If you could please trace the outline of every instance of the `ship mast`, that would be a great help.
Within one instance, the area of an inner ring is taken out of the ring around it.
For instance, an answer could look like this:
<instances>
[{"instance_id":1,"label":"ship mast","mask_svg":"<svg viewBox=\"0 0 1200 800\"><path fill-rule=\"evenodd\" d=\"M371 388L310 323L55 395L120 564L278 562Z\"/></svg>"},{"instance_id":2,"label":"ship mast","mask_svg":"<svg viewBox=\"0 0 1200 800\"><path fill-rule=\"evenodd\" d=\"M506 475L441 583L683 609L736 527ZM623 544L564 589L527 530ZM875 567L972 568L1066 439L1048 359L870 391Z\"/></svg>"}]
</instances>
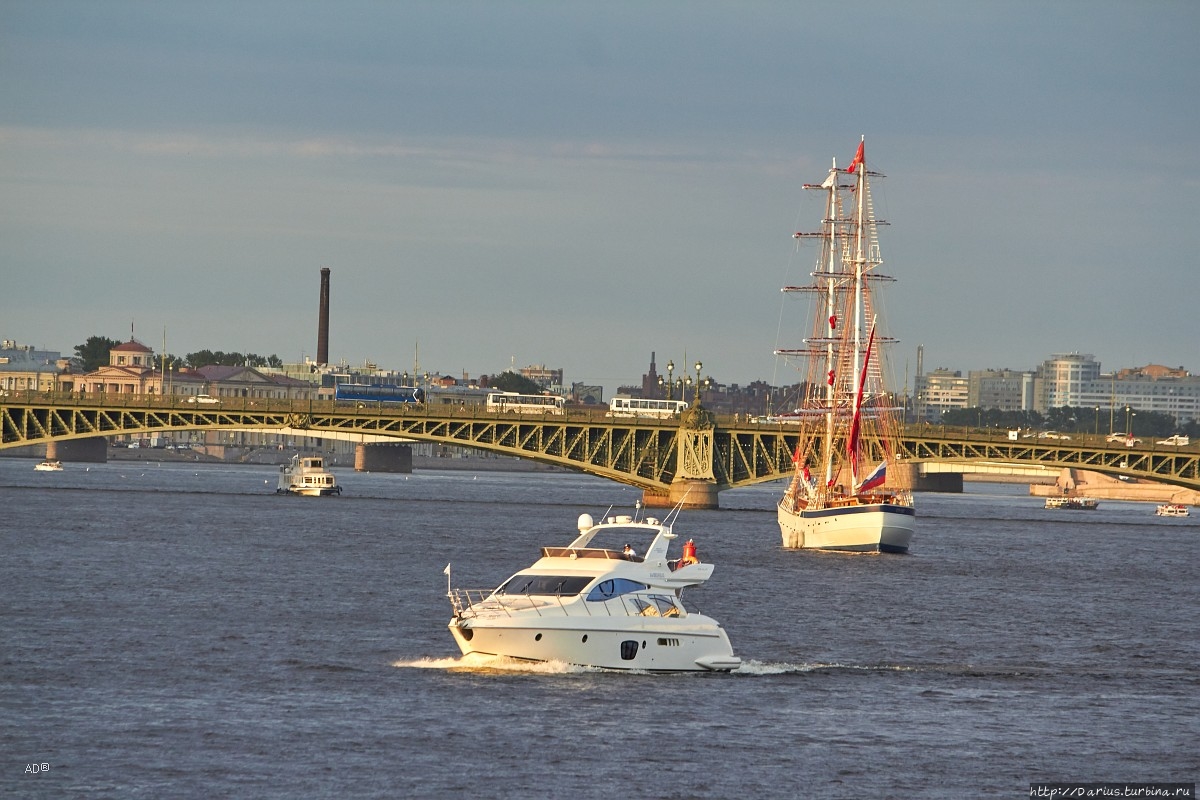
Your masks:
<instances>
[{"instance_id":1,"label":"ship mast","mask_svg":"<svg viewBox=\"0 0 1200 800\"><path fill-rule=\"evenodd\" d=\"M835 378L838 366L835 340L837 320L836 285L838 270L838 259L841 248L838 242L838 227L841 215L841 206L838 196L838 173L835 157L832 161L829 176L823 185L827 190L825 221L827 237L825 244L826 302L825 327L826 347L825 415L824 474L821 487L828 487L834 478L833 447L835 428L836 396Z\"/></svg>"},{"instance_id":2,"label":"ship mast","mask_svg":"<svg viewBox=\"0 0 1200 800\"><path fill-rule=\"evenodd\" d=\"M863 362L861 355L863 332L864 298L864 272L865 260L863 243L865 211L865 187L867 170L865 159L865 135L850 167L853 171L857 165L855 196L855 212L853 217L854 255L853 261L854 271L854 321L853 340L854 386L859 387L858 396L862 395L862 388L865 384L865 375L868 365ZM856 487L858 482L857 467L857 453L850 453L851 487ZM861 401L856 398L854 412L856 420L861 411L858 405ZM857 448L857 441L851 444Z\"/></svg>"},{"instance_id":3,"label":"ship mast","mask_svg":"<svg viewBox=\"0 0 1200 800\"><path fill-rule=\"evenodd\" d=\"M866 166L865 161L865 135L848 171L854 172L857 168L855 192L855 212L853 218L854 253L853 262L854 273L853 324L852 348L854 369L852 385L857 386L861 384L861 371L866 368L861 362L861 354L863 315L863 295L864 285L863 270L865 261L863 243L864 226Z\"/></svg>"}]
</instances>

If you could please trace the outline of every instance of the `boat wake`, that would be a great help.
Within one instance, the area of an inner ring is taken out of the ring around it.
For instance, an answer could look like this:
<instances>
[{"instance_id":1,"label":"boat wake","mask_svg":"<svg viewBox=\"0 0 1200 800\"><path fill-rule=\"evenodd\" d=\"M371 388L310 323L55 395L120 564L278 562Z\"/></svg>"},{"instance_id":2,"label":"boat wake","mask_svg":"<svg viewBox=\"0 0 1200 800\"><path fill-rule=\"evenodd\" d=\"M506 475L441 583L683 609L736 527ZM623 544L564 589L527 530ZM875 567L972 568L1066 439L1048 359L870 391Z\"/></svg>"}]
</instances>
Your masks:
<instances>
[{"instance_id":1,"label":"boat wake","mask_svg":"<svg viewBox=\"0 0 1200 800\"><path fill-rule=\"evenodd\" d=\"M505 657L472 653L460 657L438 658L425 658L395 661L391 666L401 668L441 670L452 672L469 672L479 674L511 674L516 673L553 675L594 673L606 671L600 669L575 665L554 661L545 662L529 661Z\"/></svg>"},{"instance_id":2,"label":"boat wake","mask_svg":"<svg viewBox=\"0 0 1200 800\"><path fill-rule=\"evenodd\" d=\"M873 665L858 665L835 663L770 663L747 659L739 669L732 671L732 675L753 677L838 671L855 672L903 672L920 671L916 668L902 665L881 664Z\"/></svg>"},{"instance_id":3,"label":"boat wake","mask_svg":"<svg viewBox=\"0 0 1200 800\"><path fill-rule=\"evenodd\" d=\"M536 662L474 653L460 657L424 658L394 661L391 666L399 668L437 670L478 674L525 674L556 675L609 673L631 675L679 676L712 675L717 673L696 672L654 673L638 670L616 670L568 664L564 662ZM806 663L766 662L748 659L739 668L726 674L745 677L762 677L823 672L905 672L922 671L916 667L886 664L870 665L858 665L835 663Z\"/></svg>"}]
</instances>

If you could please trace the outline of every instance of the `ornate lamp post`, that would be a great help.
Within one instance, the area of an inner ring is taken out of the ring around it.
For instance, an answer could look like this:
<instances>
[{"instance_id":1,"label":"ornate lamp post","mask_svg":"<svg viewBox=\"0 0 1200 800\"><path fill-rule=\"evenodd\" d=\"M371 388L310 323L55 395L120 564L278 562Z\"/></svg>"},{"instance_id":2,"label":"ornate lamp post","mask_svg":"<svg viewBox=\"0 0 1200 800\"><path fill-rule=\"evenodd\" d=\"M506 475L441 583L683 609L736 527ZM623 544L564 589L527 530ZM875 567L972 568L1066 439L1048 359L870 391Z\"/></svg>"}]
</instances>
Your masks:
<instances>
[{"instance_id":1,"label":"ornate lamp post","mask_svg":"<svg viewBox=\"0 0 1200 800\"><path fill-rule=\"evenodd\" d=\"M698 406L700 402L700 395L701 379L700 375L702 368L702 363L698 360L695 364L696 375L695 392L695 402Z\"/></svg>"},{"instance_id":2,"label":"ornate lamp post","mask_svg":"<svg viewBox=\"0 0 1200 800\"><path fill-rule=\"evenodd\" d=\"M668 400L672 399L673 381L672 376L674 367L673 360L669 360L666 366L668 371L667 384L667 398Z\"/></svg>"}]
</instances>

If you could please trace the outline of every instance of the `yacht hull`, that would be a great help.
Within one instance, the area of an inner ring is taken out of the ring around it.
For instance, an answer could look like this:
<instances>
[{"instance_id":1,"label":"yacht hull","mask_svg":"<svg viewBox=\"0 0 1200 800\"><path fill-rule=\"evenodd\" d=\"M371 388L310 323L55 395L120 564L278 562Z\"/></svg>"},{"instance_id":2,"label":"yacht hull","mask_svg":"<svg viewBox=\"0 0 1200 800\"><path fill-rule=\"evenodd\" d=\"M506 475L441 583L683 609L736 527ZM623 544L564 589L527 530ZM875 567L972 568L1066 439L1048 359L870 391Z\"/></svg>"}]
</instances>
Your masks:
<instances>
[{"instance_id":1,"label":"yacht hull","mask_svg":"<svg viewBox=\"0 0 1200 800\"><path fill-rule=\"evenodd\" d=\"M684 619L674 626L668 618L620 628L578 626L578 619L568 628L554 624L567 621L542 618L538 620L513 620L503 623L453 619L448 626L463 655L482 654L539 662L555 661L569 664L607 669L659 672L706 671L729 671L740 667L742 661L733 654L727 635L716 623L700 625Z\"/></svg>"},{"instance_id":2,"label":"yacht hull","mask_svg":"<svg viewBox=\"0 0 1200 800\"><path fill-rule=\"evenodd\" d=\"M309 496L313 497L339 495L340 493L340 487L325 488L307 487L297 487L293 486L283 490L284 492L301 496Z\"/></svg>"},{"instance_id":3,"label":"yacht hull","mask_svg":"<svg viewBox=\"0 0 1200 800\"><path fill-rule=\"evenodd\" d=\"M912 507L889 504L872 504L828 509L791 511L780 505L777 510L783 545L787 549L814 549L868 552L907 553L915 527L915 512Z\"/></svg>"}]
</instances>

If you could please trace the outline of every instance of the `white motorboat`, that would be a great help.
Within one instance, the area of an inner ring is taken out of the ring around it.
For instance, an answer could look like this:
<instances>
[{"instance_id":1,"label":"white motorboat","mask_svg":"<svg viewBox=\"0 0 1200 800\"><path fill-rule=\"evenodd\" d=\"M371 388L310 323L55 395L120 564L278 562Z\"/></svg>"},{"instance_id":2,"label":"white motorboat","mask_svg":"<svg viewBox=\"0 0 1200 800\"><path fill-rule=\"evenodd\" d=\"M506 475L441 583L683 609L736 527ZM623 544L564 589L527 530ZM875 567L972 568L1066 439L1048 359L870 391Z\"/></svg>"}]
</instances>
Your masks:
<instances>
[{"instance_id":1,"label":"white motorboat","mask_svg":"<svg viewBox=\"0 0 1200 800\"><path fill-rule=\"evenodd\" d=\"M320 496L340 494L341 488L336 482L334 475L324 467L324 457L311 455L307 456L295 455L289 464L281 465L276 493L288 493L307 496Z\"/></svg>"},{"instance_id":2,"label":"white motorboat","mask_svg":"<svg viewBox=\"0 0 1200 800\"><path fill-rule=\"evenodd\" d=\"M783 292L810 294L812 314L810 334L799 349L778 349L775 353L808 368L803 393L790 417L800 426L794 455L795 473L776 510L784 548L907 553L915 527L915 510L911 491L886 487L887 467L896 463L894 446L899 437L902 409L886 386L883 352L894 341L881 332L874 286L893 279L877 270L882 264L868 178L879 174L868 171L862 142L850 166L840 170L834 162L824 183L804 186L824 193L823 225L819 232L794 234L797 239L812 238L821 246L810 285L784 287ZM842 199L848 195L852 206L848 211Z\"/></svg>"},{"instance_id":3,"label":"white motorboat","mask_svg":"<svg viewBox=\"0 0 1200 800\"><path fill-rule=\"evenodd\" d=\"M1096 510L1099 504L1097 499L1092 498L1068 496L1055 496L1053 497L1048 497L1045 502L1045 508L1050 509L1087 510Z\"/></svg>"},{"instance_id":4,"label":"white motorboat","mask_svg":"<svg viewBox=\"0 0 1200 800\"><path fill-rule=\"evenodd\" d=\"M1187 506L1182 504L1162 504L1157 506L1156 511L1156 515L1160 516L1175 517L1189 517L1189 510Z\"/></svg>"},{"instance_id":5,"label":"white motorboat","mask_svg":"<svg viewBox=\"0 0 1200 800\"><path fill-rule=\"evenodd\" d=\"M669 525L649 517L640 522L629 516L610 517L597 525L587 513L578 519L579 536L566 547L543 547L541 558L493 590L451 589L447 589L454 614L448 626L463 655L480 654L543 662L550 661L608 669L650 671L730 671L742 666L721 626L716 620L685 608L680 597L684 588L704 584L711 576L715 565L700 562L690 539L675 560L667 552L676 536ZM622 550L622 543L649 542L644 557Z\"/></svg>"},{"instance_id":6,"label":"white motorboat","mask_svg":"<svg viewBox=\"0 0 1200 800\"><path fill-rule=\"evenodd\" d=\"M45 460L35 466L35 471L62 471L63 469L61 462L57 460Z\"/></svg>"}]
</instances>

